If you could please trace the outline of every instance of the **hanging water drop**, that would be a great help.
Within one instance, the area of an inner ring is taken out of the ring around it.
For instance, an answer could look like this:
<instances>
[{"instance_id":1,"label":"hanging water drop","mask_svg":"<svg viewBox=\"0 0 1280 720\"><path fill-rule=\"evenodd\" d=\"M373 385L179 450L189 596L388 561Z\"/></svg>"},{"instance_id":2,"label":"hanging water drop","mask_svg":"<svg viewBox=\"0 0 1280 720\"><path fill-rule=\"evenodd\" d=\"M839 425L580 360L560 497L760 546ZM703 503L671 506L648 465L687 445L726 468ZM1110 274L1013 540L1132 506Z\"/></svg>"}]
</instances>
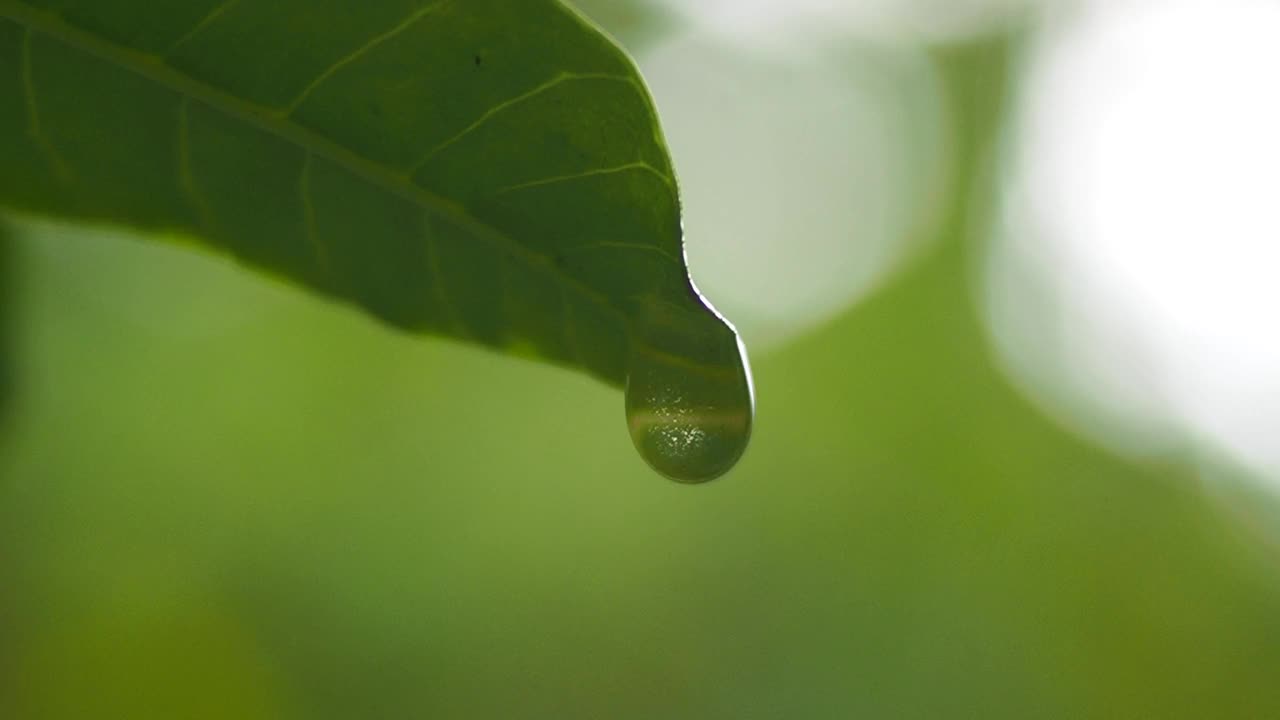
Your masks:
<instances>
[{"instance_id":1,"label":"hanging water drop","mask_svg":"<svg viewBox=\"0 0 1280 720\"><path fill-rule=\"evenodd\" d=\"M717 317L713 325L704 317L696 325L681 327L685 323L651 326L633 340L626 391L626 416L631 437L638 452L654 470L680 483L703 483L719 477L733 467L746 449L753 424L754 396L744 348L733 330Z\"/></svg>"}]
</instances>

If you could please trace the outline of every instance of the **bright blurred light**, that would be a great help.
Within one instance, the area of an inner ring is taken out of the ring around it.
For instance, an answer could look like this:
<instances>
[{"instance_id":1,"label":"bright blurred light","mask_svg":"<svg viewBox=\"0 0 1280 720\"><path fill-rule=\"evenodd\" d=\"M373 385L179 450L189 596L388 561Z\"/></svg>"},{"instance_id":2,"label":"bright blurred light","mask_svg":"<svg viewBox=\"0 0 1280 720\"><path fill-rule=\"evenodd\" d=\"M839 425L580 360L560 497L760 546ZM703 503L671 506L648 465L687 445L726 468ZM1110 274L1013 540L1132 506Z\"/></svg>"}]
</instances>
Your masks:
<instances>
[{"instance_id":1,"label":"bright blurred light","mask_svg":"<svg viewBox=\"0 0 1280 720\"><path fill-rule=\"evenodd\" d=\"M691 271L699 286L738 327L754 349L784 341L838 313L875 286L926 234L943 191L944 151L943 110L934 69L922 54L908 51L839 51L821 59L750 54L695 31L648 51L641 62L660 108L683 192L684 226Z\"/></svg>"},{"instance_id":2,"label":"bright blurred light","mask_svg":"<svg viewBox=\"0 0 1280 720\"><path fill-rule=\"evenodd\" d=\"M851 37L885 40L953 40L986 31L1014 20L1045 0L787 0L662 0L680 14L713 32L756 47L784 48L789 51L826 44L830 40Z\"/></svg>"},{"instance_id":3,"label":"bright blurred light","mask_svg":"<svg viewBox=\"0 0 1280 720\"><path fill-rule=\"evenodd\" d=\"M1059 387L1050 403L1068 405L1082 430L1112 442L1177 442L1180 433L1196 437L1260 473L1280 481L1280 91L1280 4L1271 0L1181 0L1166 2L1094 1L1050 26L1035 50L1021 101L1017 141L1011 157L1005 228L992 261L992 312L998 340L1021 375L1039 388Z\"/></svg>"}]
</instances>

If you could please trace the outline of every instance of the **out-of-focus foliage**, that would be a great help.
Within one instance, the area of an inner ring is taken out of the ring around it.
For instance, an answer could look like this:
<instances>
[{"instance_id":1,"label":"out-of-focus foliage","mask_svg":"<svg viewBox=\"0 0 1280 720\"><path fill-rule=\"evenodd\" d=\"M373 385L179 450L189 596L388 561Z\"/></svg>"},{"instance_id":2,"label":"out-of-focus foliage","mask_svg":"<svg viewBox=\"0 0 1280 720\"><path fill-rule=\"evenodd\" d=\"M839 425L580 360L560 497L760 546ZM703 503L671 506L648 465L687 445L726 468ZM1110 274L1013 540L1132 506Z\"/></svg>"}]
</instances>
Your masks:
<instances>
[{"instance_id":1,"label":"out-of-focus foliage","mask_svg":"<svg viewBox=\"0 0 1280 720\"><path fill-rule=\"evenodd\" d=\"M1208 503L1181 468L1128 464L1065 433L1014 392L991 359L973 285L991 193L987 164L1000 116L1010 41L996 38L935 55L948 91L955 168L938 241L890 284L820 330L755 361L763 400L755 445L732 475L703 489L664 484L635 463L619 426L582 420L619 415L616 393L578 376L449 344L416 342L198 256L109 236L73 237L47 227L21 243L29 277L19 332L24 400L0 463L0 633L0 716L617 718L870 717L1252 718L1280 716L1280 584L1275 558Z\"/></svg>"}]
</instances>

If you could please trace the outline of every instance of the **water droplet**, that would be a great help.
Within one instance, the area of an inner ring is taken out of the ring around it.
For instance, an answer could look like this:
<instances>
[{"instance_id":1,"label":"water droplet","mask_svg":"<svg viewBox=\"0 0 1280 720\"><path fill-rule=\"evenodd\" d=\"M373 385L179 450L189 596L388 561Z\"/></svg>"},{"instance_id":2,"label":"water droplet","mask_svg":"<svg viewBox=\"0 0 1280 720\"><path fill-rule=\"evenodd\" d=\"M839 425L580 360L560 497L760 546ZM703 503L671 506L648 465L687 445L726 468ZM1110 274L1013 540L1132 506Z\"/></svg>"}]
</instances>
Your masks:
<instances>
[{"instance_id":1,"label":"water droplet","mask_svg":"<svg viewBox=\"0 0 1280 720\"><path fill-rule=\"evenodd\" d=\"M754 397L745 351L735 332L717 316L713 326L704 315L692 328L669 324L657 331L652 326L633 339L626 391L626 415L630 433L637 451L654 470L679 483L703 483L721 476L735 465L747 446L753 421Z\"/></svg>"}]
</instances>

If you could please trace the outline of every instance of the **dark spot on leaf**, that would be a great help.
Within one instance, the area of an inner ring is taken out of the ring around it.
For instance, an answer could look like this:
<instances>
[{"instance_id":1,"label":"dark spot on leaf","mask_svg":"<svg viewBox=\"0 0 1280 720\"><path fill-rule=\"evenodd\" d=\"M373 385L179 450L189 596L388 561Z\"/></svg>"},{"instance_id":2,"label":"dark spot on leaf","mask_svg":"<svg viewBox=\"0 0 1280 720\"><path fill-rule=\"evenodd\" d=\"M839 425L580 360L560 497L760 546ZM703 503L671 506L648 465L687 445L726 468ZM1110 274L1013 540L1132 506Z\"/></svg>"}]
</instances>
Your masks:
<instances>
[{"instance_id":1,"label":"dark spot on leaf","mask_svg":"<svg viewBox=\"0 0 1280 720\"><path fill-rule=\"evenodd\" d=\"M483 61L480 55L474 55L474 64L477 68L481 66Z\"/></svg>"}]
</instances>

